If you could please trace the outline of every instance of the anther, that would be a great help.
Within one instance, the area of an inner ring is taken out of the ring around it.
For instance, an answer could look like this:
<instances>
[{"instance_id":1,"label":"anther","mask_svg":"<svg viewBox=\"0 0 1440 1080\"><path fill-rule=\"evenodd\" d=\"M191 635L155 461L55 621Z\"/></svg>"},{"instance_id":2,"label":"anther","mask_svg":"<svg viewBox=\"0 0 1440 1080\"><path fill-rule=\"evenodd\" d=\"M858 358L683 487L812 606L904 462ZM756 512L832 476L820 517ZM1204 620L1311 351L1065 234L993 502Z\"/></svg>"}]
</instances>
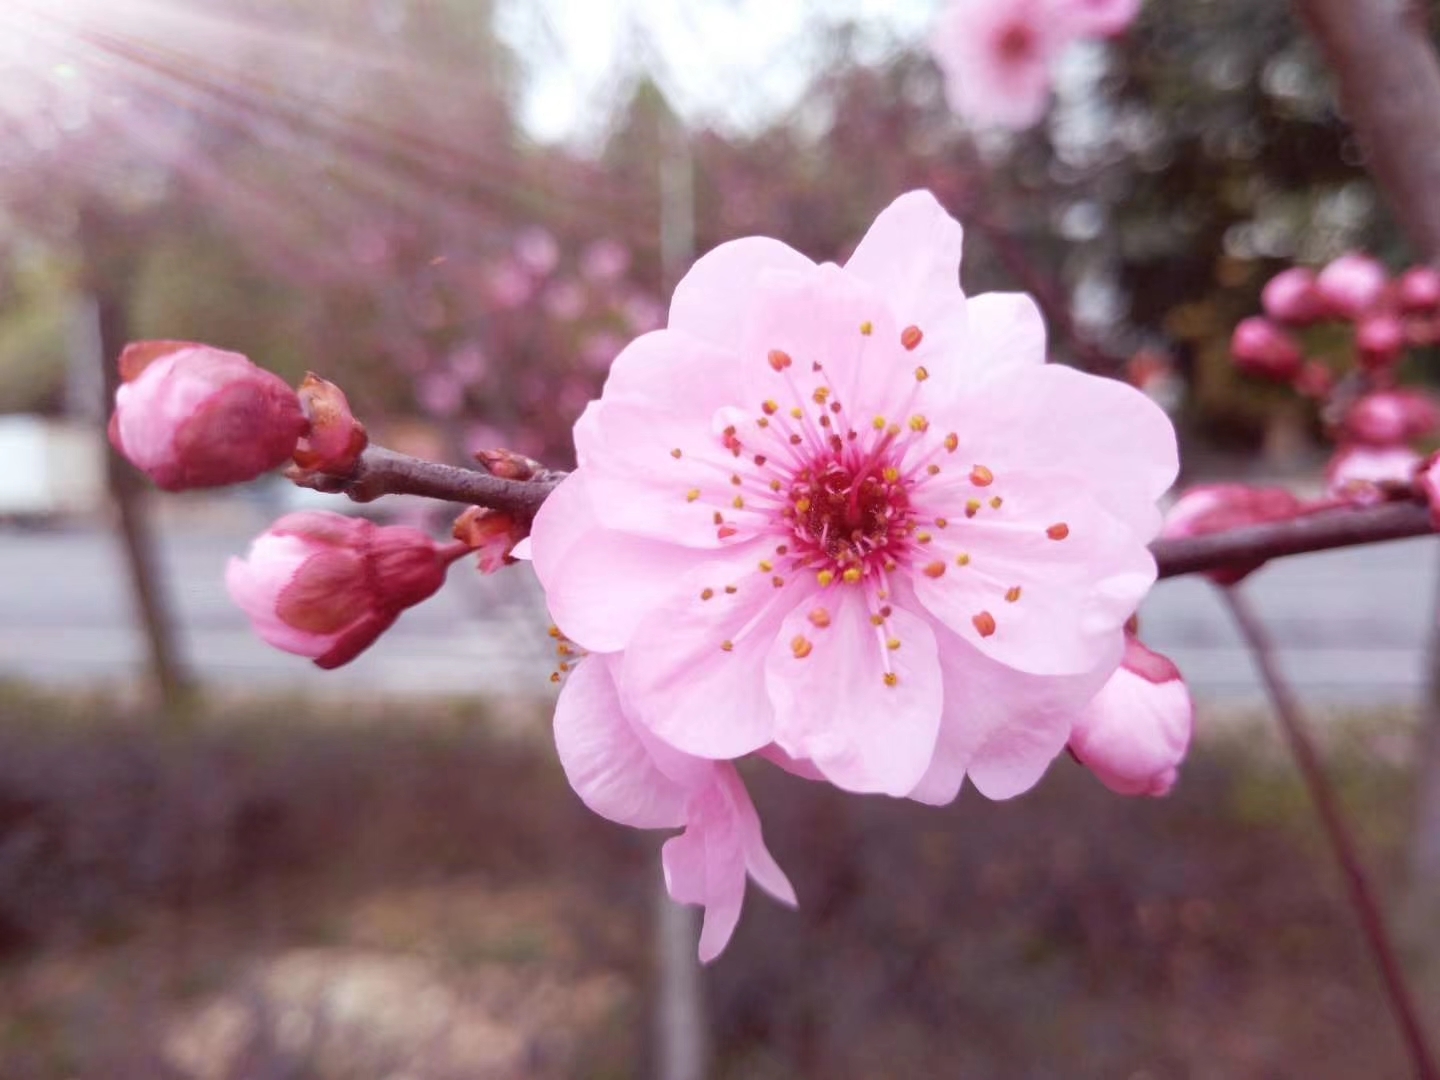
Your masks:
<instances>
[{"instance_id":1,"label":"anther","mask_svg":"<svg viewBox=\"0 0 1440 1080\"><path fill-rule=\"evenodd\" d=\"M892 651L898 650L901 646L901 641L897 638L889 638L886 643L887 648Z\"/></svg>"},{"instance_id":2,"label":"anther","mask_svg":"<svg viewBox=\"0 0 1440 1080\"><path fill-rule=\"evenodd\" d=\"M671 458L680 459L682 456L682 452L680 448L675 448L670 451Z\"/></svg>"},{"instance_id":3,"label":"anther","mask_svg":"<svg viewBox=\"0 0 1440 1080\"><path fill-rule=\"evenodd\" d=\"M1005 594L1006 601L1012 603L1017 602L1021 597L1021 586L1012 586Z\"/></svg>"},{"instance_id":4,"label":"anther","mask_svg":"<svg viewBox=\"0 0 1440 1080\"><path fill-rule=\"evenodd\" d=\"M885 621L884 617L878 614L872 614L870 617L871 624L878 627L883 625Z\"/></svg>"},{"instance_id":5,"label":"anther","mask_svg":"<svg viewBox=\"0 0 1440 1080\"><path fill-rule=\"evenodd\" d=\"M777 403L772 399L768 399L761 404L762 412L767 416L773 415L777 412L779 407Z\"/></svg>"},{"instance_id":6,"label":"anther","mask_svg":"<svg viewBox=\"0 0 1440 1080\"><path fill-rule=\"evenodd\" d=\"M972 469L969 477L972 484L978 487L982 487L990 485L994 479L993 472L985 466L977 464Z\"/></svg>"},{"instance_id":7,"label":"anther","mask_svg":"<svg viewBox=\"0 0 1440 1080\"><path fill-rule=\"evenodd\" d=\"M908 351L913 351L921 342L923 338L923 334L918 326L911 325L907 327L902 331L901 338L901 344Z\"/></svg>"},{"instance_id":8,"label":"anther","mask_svg":"<svg viewBox=\"0 0 1440 1080\"><path fill-rule=\"evenodd\" d=\"M790 356L784 351L777 349L771 349L768 354L768 362L774 371L779 372L791 366L792 360Z\"/></svg>"},{"instance_id":9,"label":"anther","mask_svg":"<svg viewBox=\"0 0 1440 1080\"><path fill-rule=\"evenodd\" d=\"M754 464L758 467L764 467L768 459L766 456L757 454L753 457Z\"/></svg>"},{"instance_id":10,"label":"anther","mask_svg":"<svg viewBox=\"0 0 1440 1080\"><path fill-rule=\"evenodd\" d=\"M972 622L979 634L983 637L988 637L994 634L996 627L996 622L993 616L987 611L982 611L972 617Z\"/></svg>"},{"instance_id":11,"label":"anther","mask_svg":"<svg viewBox=\"0 0 1440 1080\"><path fill-rule=\"evenodd\" d=\"M898 683L898 676L892 672L886 672L883 677L884 684L889 687L895 687Z\"/></svg>"},{"instance_id":12,"label":"anther","mask_svg":"<svg viewBox=\"0 0 1440 1080\"><path fill-rule=\"evenodd\" d=\"M996 495L989 500L990 506L994 509L998 509L1003 505L1003 500L1000 496Z\"/></svg>"},{"instance_id":13,"label":"anther","mask_svg":"<svg viewBox=\"0 0 1440 1080\"><path fill-rule=\"evenodd\" d=\"M914 375L917 381L921 382L926 381L929 377L929 371L923 366L917 366L914 372Z\"/></svg>"},{"instance_id":14,"label":"anther","mask_svg":"<svg viewBox=\"0 0 1440 1080\"><path fill-rule=\"evenodd\" d=\"M883 416L876 416L872 422L873 428L878 431L882 431L887 427L887 422Z\"/></svg>"},{"instance_id":15,"label":"anther","mask_svg":"<svg viewBox=\"0 0 1440 1080\"><path fill-rule=\"evenodd\" d=\"M767 573L771 573L774 568L772 563L768 560L761 560L758 565L760 571Z\"/></svg>"},{"instance_id":16,"label":"anther","mask_svg":"<svg viewBox=\"0 0 1440 1080\"><path fill-rule=\"evenodd\" d=\"M898 468L891 466L885 468L882 472L882 476L887 483L894 484L898 482L900 475Z\"/></svg>"},{"instance_id":17,"label":"anther","mask_svg":"<svg viewBox=\"0 0 1440 1080\"><path fill-rule=\"evenodd\" d=\"M698 500L701 494L700 489L690 489L686 494L686 501L692 503Z\"/></svg>"},{"instance_id":18,"label":"anther","mask_svg":"<svg viewBox=\"0 0 1440 1080\"><path fill-rule=\"evenodd\" d=\"M932 534L923 531L916 534L916 541L921 544L929 544L932 540Z\"/></svg>"},{"instance_id":19,"label":"anther","mask_svg":"<svg viewBox=\"0 0 1440 1080\"><path fill-rule=\"evenodd\" d=\"M956 451L958 447L958 435L952 432L946 435L944 441L944 446L947 451L952 453Z\"/></svg>"},{"instance_id":20,"label":"anther","mask_svg":"<svg viewBox=\"0 0 1440 1080\"><path fill-rule=\"evenodd\" d=\"M722 651L729 652L733 651L734 645L732 641L728 640L723 640L720 646Z\"/></svg>"},{"instance_id":21,"label":"anther","mask_svg":"<svg viewBox=\"0 0 1440 1080\"><path fill-rule=\"evenodd\" d=\"M744 502L743 497L736 495L732 501L732 505L735 509L739 510L744 508Z\"/></svg>"},{"instance_id":22,"label":"anther","mask_svg":"<svg viewBox=\"0 0 1440 1080\"><path fill-rule=\"evenodd\" d=\"M704 602L714 597L714 590L707 587L700 592L700 597Z\"/></svg>"},{"instance_id":23,"label":"anther","mask_svg":"<svg viewBox=\"0 0 1440 1080\"><path fill-rule=\"evenodd\" d=\"M948 519L941 517L937 517L934 521L934 523L937 528L944 529L948 526Z\"/></svg>"},{"instance_id":24,"label":"anther","mask_svg":"<svg viewBox=\"0 0 1440 1080\"><path fill-rule=\"evenodd\" d=\"M980 500L972 499L966 501L964 513L967 518L974 518L979 511L981 507Z\"/></svg>"},{"instance_id":25,"label":"anther","mask_svg":"<svg viewBox=\"0 0 1440 1080\"><path fill-rule=\"evenodd\" d=\"M957 566L963 567L969 565L971 558L968 553L962 553L957 556L955 561Z\"/></svg>"},{"instance_id":26,"label":"anther","mask_svg":"<svg viewBox=\"0 0 1440 1080\"><path fill-rule=\"evenodd\" d=\"M785 583L785 579L778 575L774 575L771 579L772 586L777 589L782 588Z\"/></svg>"},{"instance_id":27,"label":"anther","mask_svg":"<svg viewBox=\"0 0 1440 1080\"><path fill-rule=\"evenodd\" d=\"M933 476L938 475L941 471L941 467L937 464L931 463L926 466L926 471L928 475Z\"/></svg>"},{"instance_id":28,"label":"anther","mask_svg":"<svg viewBox=\"0 0 1440 1080\"><path fill-rule=\"evenodd\" d=\"M933 579L939 579L945 572L946 566L942 561L936 560L926 565L923 570L924 574Z\"/></svg>"},{"instance_id":29,"label":"anther","mask_svg":"<svg viewBox=\"0 0 1440 1080\"><path fill-rule=\"evenodd\" d=\"M843 581L849 584L854 584L859 582L862 577L862 570L858 567L852 566L845 569L842 574Z\"/></svg>"},{"instance_id":30,"label":"anther","mask_svg":"<svg viewBox=\"0 0 1440 1080\"><path fill-rule=\"evenodd\" d=\"M807 617L811 624L818 628L825 628L831 625L831 618L827 610L822 607L817 607L810 612Z\"/></svg>"},{"instance_id":31,"label":"anther","mask_svg":"<svg viewBox=\"0 0 1440 1080\"><path fill-rule=\"evenodd\" d=\"M726 585L724 588L725 593L729 595L734 595L738 590L737 586L733 585Z\"/></svg>"},{"instance_id":32,"label":"anther","mask_svg":"<svg viewBox=\"0 0 1440 1080\"><path fill-rule=\"evenodd\" d=\"M929 426L928 420L922 415L917 414L911 417L909 421L909 427L912 432L918 433L922 433L928 430Z\"/></svg>"},{"instance_id":33,"label":"anther","mask_svg":"<svg viewBox=\"0 0 1440 1080\"><path fill-rule=\"evenodd\" d=\"M790 644L793 656L797 659L802 659L809 656L813 649L812 643L802 635L797 635L792 640Z\"/></svg>"},{"instance_id":34,"label":"anther","mask_svg":"<svg viewBox=\"0 0 1440 1080\"><path fill-rule=\"evenodd\" d=\"M803 410L797 406L798 407L793 407L789 410L789 414L792 419L799 420L803 418Z\"/></svg>"},{"instance_id":35,"label":"anther","mask_svg":"<svg viewBox=\"0 0 1440 1080\"><path fill-rule=\"evenodd\" d=\"M741 486L743 482L742 478L737 474L732 474L730 481L733 486Z\"/></svg>"},{"instance_id":36,"label":"anther","mask_svg":"<svg viewBox=\"0 0 1440 1080\"><path fill-rule=\"evenodd\" d=\"M835 575L829 569L818 572L817 577L818 584L822 587L828 587L835 581Z\"/></svg>"},{"instance_id":37,"label":"anther","mask_svg":"<svg viewBox=\"0 0 1440 1080\"><path fill-rule=\"evenodd\" d=\"M1049 526L1046 530L1046 535L1052 540L1058 541L1066 539L1069 534L1069 529L1067 524L1062 522Z\"/></svg>"},{"instance_id":38,"label":"anther","mask_svg":"<svg viewBox=\"0 0 1440 1080\"><path fill-rule=\"evenodd\" d=\"M860 333L865 336L870 336L873 332L873 324L871 321L867 320L860 324Z\"/></svg>"}]
</instances>

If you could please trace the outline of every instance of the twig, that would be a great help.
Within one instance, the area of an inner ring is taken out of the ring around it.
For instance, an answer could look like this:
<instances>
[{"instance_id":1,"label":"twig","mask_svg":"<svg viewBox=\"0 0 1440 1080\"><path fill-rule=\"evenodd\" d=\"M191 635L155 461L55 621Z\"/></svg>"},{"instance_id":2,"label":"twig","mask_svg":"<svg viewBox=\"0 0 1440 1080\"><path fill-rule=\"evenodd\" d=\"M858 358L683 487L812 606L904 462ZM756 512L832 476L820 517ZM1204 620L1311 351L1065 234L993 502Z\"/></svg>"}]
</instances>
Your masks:
<instances>
[{"instance_id":1,"label":"twig","mask_svg":"<svg viewBox=\"0 0 1440 1080\"><path fill-rule=\"evenodd\" d=\"M1251 652L1310 795L1342 871L1349 897L1377 966L1419 1080L1438 1080L1440 1073L1428 1045L1402 967L1395 952L1383 916L1358 855L1358 850L1315 748L1308 735L1300 706L1277 666L1268 634L1236 587L1220 589L1224 599Z\"/></svg>"}]
</instances>

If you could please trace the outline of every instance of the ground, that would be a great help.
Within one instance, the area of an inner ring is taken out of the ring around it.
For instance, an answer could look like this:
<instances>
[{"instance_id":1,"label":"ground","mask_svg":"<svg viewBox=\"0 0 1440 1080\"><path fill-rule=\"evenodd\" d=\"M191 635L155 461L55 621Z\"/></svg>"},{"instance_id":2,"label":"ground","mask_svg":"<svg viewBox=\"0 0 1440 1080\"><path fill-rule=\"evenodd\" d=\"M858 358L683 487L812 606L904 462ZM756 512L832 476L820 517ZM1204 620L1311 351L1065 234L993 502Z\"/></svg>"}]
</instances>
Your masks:
<instances>
[{"instance_id":1,"label":"ground","mask_svg":"<svg viewBox=\"0 0 1440 1080\"><path fill-rule=\"evenodd\" d=\"M567 790L543 736L543 715L523 723L510 708L500 736L478 702L350 709L274 700L225 705L171 727L101 702L6 691L0 700L0 1073L11 1078L322 1078L629 1077L648 1073L656 839L593 818ZM1407 1076L1398 1038L1305 798L1283 754L1251 717L1201 716L1207 737L1169 800L1121 800L1063 758L1033 794L999 805L968 794L944 811L883 799L854 799L765 769L750 776L772 848L793 877L802 909L790 913L753 891L735 941L705 975L717 1077L1343 1078ZM1335 722L1327 751L1383 892L1393 898L1406 799L1404 722L1390 715Z\"/></svg>"}]
</instances>

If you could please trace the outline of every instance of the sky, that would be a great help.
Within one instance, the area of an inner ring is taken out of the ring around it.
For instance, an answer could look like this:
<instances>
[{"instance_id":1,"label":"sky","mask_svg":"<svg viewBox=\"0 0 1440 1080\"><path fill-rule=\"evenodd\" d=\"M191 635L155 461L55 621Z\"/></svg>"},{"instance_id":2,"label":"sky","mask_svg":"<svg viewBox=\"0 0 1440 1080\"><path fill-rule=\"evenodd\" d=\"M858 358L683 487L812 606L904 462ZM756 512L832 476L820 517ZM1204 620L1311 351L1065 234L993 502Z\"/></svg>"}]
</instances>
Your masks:
<instances>
[{"instance_id":1,"label":"sky","mask_svg":"<svg viewBox=\"0 0 1440 1080\"><path fill-rule=\"evenodd\" d=\"M735 131L754 127L794 103L818 66L816 23L853 18L863 26L865 48L877 59L897 42L913 42L924 35L940 4L937 0L501 0L497 26L502 39L525 61L527 76L520 108L522 125L541 141L584 140L601 126L614 93L637 68L654 74L681 115Z\"/></svg>"}]
</instances>

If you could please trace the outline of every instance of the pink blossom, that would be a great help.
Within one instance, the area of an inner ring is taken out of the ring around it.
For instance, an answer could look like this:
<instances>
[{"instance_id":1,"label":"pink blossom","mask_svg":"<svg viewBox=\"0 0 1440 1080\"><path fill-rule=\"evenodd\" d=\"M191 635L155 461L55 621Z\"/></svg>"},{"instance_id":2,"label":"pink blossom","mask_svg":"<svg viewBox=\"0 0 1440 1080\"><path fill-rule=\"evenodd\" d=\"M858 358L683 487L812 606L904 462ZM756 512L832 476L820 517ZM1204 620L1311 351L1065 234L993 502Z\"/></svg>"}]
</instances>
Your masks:
<instances>
[{"instance_id":1,"label":"pink blossom","mask_svg":"<svg viewBox=\"0 0 1440 1080\"><path fill-rule=\"evenodd\" d=\"M556 282L547 289L543 301L548 314L558 320L566 322L574 321L584 313L586 305L586 292L577 281L570 280Z\"/></svg>"},{"instance_id":2,"label":"pink blossom","mask_svg":"<svg viewBox=\"0 0 1440 1080\"><path fill-rule=\"evenodd\" d=\"M1397 297L1401 310L1407 315L1432 316L1440 312L1440 272L1430 266L1423 265L1409 268L1399 277L1397 285Z\"/></svg>"},{"instance_id":3,"label":"pink blossom","mask_svg":"<svg viewBox=\"0 0 1440 1080\"><path fill-rule=\"evenodd\" d=\"M1318 401L1325 401L1335 386L1335 376L1323 362L1318 360L1306 360L1292 383L1296 391Z\"/></svg>"},{"instance_id":4,"label":"pink blossom","mask_svg":"<svg viewBox=\"0 0 1440 1080\"><path fill-rule=\"evenodd\" d=\"M1359 443L1343 443L1337 449L1326 469L1327 490L1333 495L1364 504L1384 501L1384 487L1390 485L1411 485L1422 455L1404 445L1370 446Z\"/></svg>"},{"instance_id":5,"label":"pink blossom","mask_svg":"<svg viewBox=\"0 0 1440 1080\"><path fill-rule=\"evenodd\" d=\"M1073 34L1078 38L1111 37L1120 34L1133 22L1139 10L1141 0L1055 0L1056 17L1065 23Z\"/></svg>"},{"instance_id":6,"label":"pink blossom","mask_svg":"<svg viewBox=\"0 0 1440 1080\"><path fill-rule=\"evenodd\" d=\"M683 834L666 841L662 854L666 888L677 902L702 905L706 910L699 946L699 959L708 963L721 953L738 922L748 876L780 902L795 906L794 889L765 846L757 814L734 765L681 754L660 741L623 710L615 679L623 663L620 655L586 657L569 675L556 708L555 735L560 761L573 788L591 810L618 823L640 828L684 828Z\"/></svg>"},{"instance_id":7,"label":"pink blossom","mask_svg":"<svg viewBox=\"0 0 1440 1080\"><path fill-rule=\"evenodd\" d=\"M1404 443L1430 435L1440 426L1440 410L1432 396L1421 391L1403 389L1379 391L1365 395L1351 406L1344 416L1343 427L1346 435L1351 441L1380 446Z\"/></svg>"},{"instance_id":8,"label":"pink blossom","mask_svg":"<svg viewBox=\"0 0 1440 1080\"><path fill-rule=\"evenodd\" d=\"M1164 796L1172 789L1190 741L1193 724L1193 702L1178 670L1171 661L1128 636L1122 664L1076 720L1069 745L1076 758L1110 789L1122 795Z\"/></svg>"},{"instance_id":9,"label":"pink blossom","mask_svg":"<svg viewBox=\"0 0 1440 1080\"><path fill-rule=\"evenodd\" d=\"M625 274L630 264L630 255L628 249L616 240L603 239L593 243L585 250L581 260L581 272L589 280L596 283L603 283L617 280Z\"/></svg>"},{"instance_id":10,"label":"pink blossom","mask_svg":"<svg viewBox=\"0 0 1440 1080\"><path fill-rule=\"evenodd\" d=\"M1174 432L1162 411L1132 387L1045 362L1044 327L1033 301L1017 295L964 296L956 282L962 232L931 195L904 195L882 213L844 268L814 263L774 239L751 238L724 244L701 259L676 288L666 329L642 336L618 356L601 396L575 425L578 467L546 501L531 533L535 567L558 625L589 652L624 652L616 678L636 724L673 750L708 759L732 759L774 744L842 788L948 802L968 775L982 794L1004 798L1031 787L1069 738L1070 721L1120 662L1125 622L1155 578L1147 543L1160 524L1155 502L1177 469Z\"/></svg>"},{"instance_id":11,"label":"pink blossom","mask_svg":"<svg viewBox=\"0 0 1440 1080\"><path fill-rule=\"evenodd\" d=\"M507 260L490 268L487 274L487 285L490 298L501 310L513 310L521 307L529 301L534 291L534 284L524 269L515 262Z\"/></svg>"},{"instance_id":12,"label":"pink blossom","mask_svg":"<svg viewBox=\"0 0 1440 1080\"><path fill-rule=\"evenodd\" d=\"M243 355L189 342L152 341L128 344L118 360L122 378L109 426L109 437L116 450L165 490L212 487L249 481L289 460L307 424L297 393L279 377L254 365Z\"/></svg>"},{"instance_id":13,"label":"pink blossom","mask_svg":"<svg viewBox=\"0 0 1440 1080\"><path fill-rule=\"evenodd\" d=\"M531 274L537 277L544 277L553 271L559 261L559 247L553 235L543 228L536 226L522 230L516 238L513 247L514 254L520 265Z\"/></svg>"},{"instance_id":14,"label":"pink blossom","mask_svg":"<svg viewBox=\"0 0 1440 1080\"><path fill-rule=\"evenodd\" d=\"M481 346L475 342L464 342L452 350L447 359L448 367L455 377L465 386L473 386L483 380L489 369L489 360Z\"/></svg>"},{"instance_id":15,"label":"pink blossom","mask_svg":"<svg viewBox=\"0 0 1440 1080\"><path fill-rule=\"evenodd\" d=\"M1281 381L1287 381L1295 377L1301 370L1303 359L1299 344L1286 332L1264 317L1249 317L1237 324L1231 338L1231 354L1237 368L1249 375Z\"/></svg>"},{"instance_id":16,"label":"pink blossom","mask_svg":"<svg viewBox=\"0 0 1440 1080\"><path fill-rule=\"evenodd\" d=\"M1299 498L1283 488L1259 488L1241 484L1198 485L1189 489L1172 505L1166 516L1161 534L1164 538L1184 538L1266 523L1287 520L1303 513L1304 505ZM1233 585L1264 564L1257 562L1208 572L1207 577L1220 584Z\"/></svg>"},{"instance_id":17,"label":"pink blossom","mask_svg":"<svg viewBox=\"0 0 1440 1080\"><path fill-rule=\"evenodd\" d=\"M253 541L246 559L231 558L226 570L226 587L233 601L247 614L257 634L273 647L313 659L318 667L332 669L353 660L394 623L402 611L432 596L443 583L448 564L469 550L463 543L441 548L421 531L401 526L383 526L329 512L317 511L285 515Z\"/></svg>"},{"instance_id":18,"label":"pink blossom","mask_svg":"<svg viewBox=\"0 0 1440 1080\"><path fill-rule=\"evenodd\" d=\"M1371 370L1387 368L1398 360L1406 344L1405 327L1397 316L1389 312L1372 312L1361 317L1356 327L1355 339L1361 365Z\"/></svg>"},{"instance_id":19,"label":"pink blossom","mask_svg":"<svg viewBox=\"0 0 1440 1080\"><path fill-rule=\"evenodd\" d=\"M1325 317L1326 311L1325 304L1316 288L1314 271L1303 267L1290 267L1274 276L1264 287L1261 294L1261 302L1266 314L1277 322L1299 326L1307 325Z\"/></svg>"},{"instance_id":20,"label":"pink blossom","mask_svg":"<svg viewBox=\"0 0 1440 1080\"><path fill-rule=\"evenodd\" d=\"M1383 266L1372 257L1351 251L1330 262L1316 278L1316 289L1332 317L1354 320L1375 306L1383 293L1387 282L1387 274Z\"/></svg>"},{"instance_id":21,"label":"pink blossom","mask_svg":"<svg viewBox=\"0 0 1440 1080\"><path fill-rule=\"evenodd\" d=\"M1020 130L1039 122L1048 105L1052 83L1051 66L1059 51L1071 40L1068 20L1057 17L1049 0L952 0L942 14L931 40L931 50L944 75L946 97L952 109L972 125Z\"/></svg>"}]
</instances>

